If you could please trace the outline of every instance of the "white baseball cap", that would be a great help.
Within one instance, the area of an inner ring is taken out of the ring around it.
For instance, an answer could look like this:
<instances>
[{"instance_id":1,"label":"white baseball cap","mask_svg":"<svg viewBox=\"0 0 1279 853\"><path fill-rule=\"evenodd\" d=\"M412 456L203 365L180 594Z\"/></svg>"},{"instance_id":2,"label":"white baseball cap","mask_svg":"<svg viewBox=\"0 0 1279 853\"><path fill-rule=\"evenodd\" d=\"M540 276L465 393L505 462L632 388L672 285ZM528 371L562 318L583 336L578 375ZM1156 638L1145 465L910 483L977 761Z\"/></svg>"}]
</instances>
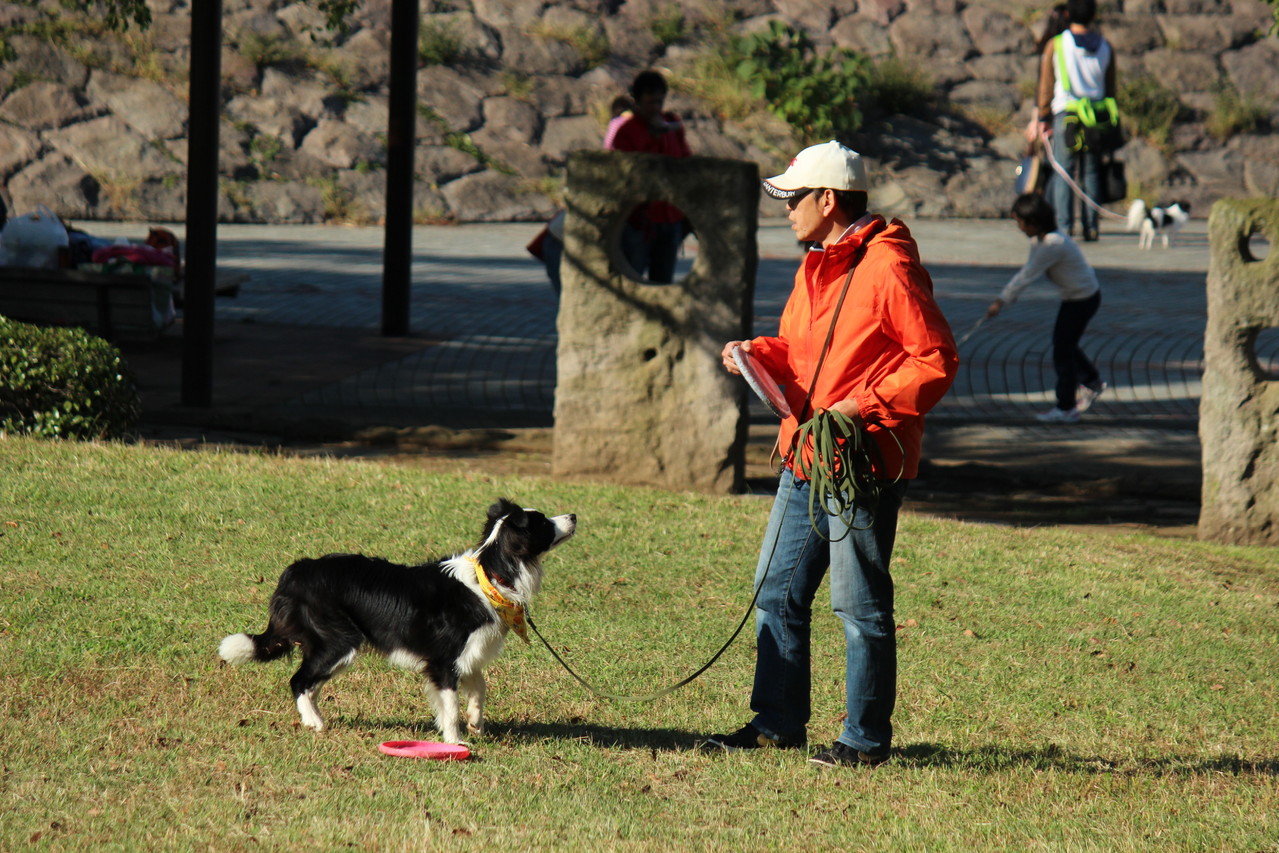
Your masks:
<instances>
[{"instance_id":1,"label":"white baseball cap","mask_svg":"<svg viewBox=\"0 0 1279 853\"><path fill-rule=\"evenodd\" d=\"M783 174L762 180L764 190L774 198L788 199L803 189L823 189L846 190L867 192L869 188L863 160L860 154L832 140L826 143L811 146L803 150L793 159Z\"/></svg>"}]
</instances>

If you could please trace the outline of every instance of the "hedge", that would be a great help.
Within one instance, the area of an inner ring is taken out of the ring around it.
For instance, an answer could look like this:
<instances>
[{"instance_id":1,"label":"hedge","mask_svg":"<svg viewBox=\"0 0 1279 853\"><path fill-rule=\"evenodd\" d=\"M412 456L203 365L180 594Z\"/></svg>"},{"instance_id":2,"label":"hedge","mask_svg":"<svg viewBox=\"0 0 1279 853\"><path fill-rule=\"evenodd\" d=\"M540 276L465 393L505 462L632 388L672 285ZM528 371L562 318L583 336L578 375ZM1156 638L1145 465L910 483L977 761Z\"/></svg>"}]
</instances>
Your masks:
<instances>
[{"instance_id":1,"label":"hedge","mask_svg":"<svg viewBox=\"0 0 1279 853\"><path fill-rule=\"evenodd\" d=\"M28 434L54 438L115 438L123 435L141 416L141 405L135 381L117 348L79 328L48 328L22 323L0 316L0 433Z\"/></svg>"}]
</instances>

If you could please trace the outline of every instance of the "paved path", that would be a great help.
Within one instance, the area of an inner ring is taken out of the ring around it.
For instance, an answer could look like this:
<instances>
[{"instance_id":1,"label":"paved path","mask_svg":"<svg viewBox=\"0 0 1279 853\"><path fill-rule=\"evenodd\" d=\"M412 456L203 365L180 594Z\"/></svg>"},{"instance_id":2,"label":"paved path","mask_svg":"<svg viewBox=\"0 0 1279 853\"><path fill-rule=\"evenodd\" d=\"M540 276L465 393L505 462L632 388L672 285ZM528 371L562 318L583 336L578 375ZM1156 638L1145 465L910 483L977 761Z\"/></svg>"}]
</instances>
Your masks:
<instances>
[{"instance_id":1,"label":"paved path","mask_svg":"<svg viewBox=\"0 0 1279 853\"><path fill-rule=\"evenodd\" d=\"M553 398L556 301L542 271L522 248L538 228L527 223L490 226L421 227L414 230L412 331L440 344L360 372L309 393L301 403L345 407L387 404L432 410L505 411L531 423L549 424ZM1088 417L1095 421L1192 422L1197 415L1208 252L1204 222L1193 222L1171 250L1138 251L1133 234L1104 234L1100 242L1083 246L1103 282L1103 305L1083 341L1112 387ZM374 228L221 225L218 234L221 267L252 276L237 298L217 300L217 323L362 330L374 334L380 325L381 230ZM1049 338L1057 302L1050 286L1033 286L1000 317L979 327L961 347L963 367L952 392L935 413L938 418L1019 422L1051 404L1052 375ZM912 224L935 284L938 299L958 338L972 329L995 294L1025 258L1027 240L1007 221L921 221ZM774 329L799 255L787 226L769 223L761 228L755 326L758 333ZM96 224L92 230L109 237L136 226ZM682 264L686 269L697 249L694 242ZM1273 358L1279 348L1271 345L1262 358Z\"/></svg>"},{"instance_id":2,"label":"paved path","mask_svg":"<svg viewBox=\"0 0 1279 853\"><path fill-rule=\"evenodd\" d=\"M523 249L539 228L531 223L415 228L411 327L418 344L360 360L276 402L285 407L333 412L392 410L421 412L420 422L459 427L550 426L553 408L556 301L541 267ZM1179 431L1186 458L1198 454L1193 438L1200 386L1208 250L1205 221L1193 221L1170 250L1138 251L1136 236L1113 229L1083 249L1103 280L1103 305L1083 341L1112 387L1086 416L1085 428L1117 430L1158 444L1160 432ZM310 348L336 334L374 338L380 325L381 229L320 226L220 225L220 267L252 276L237 298L217 300L218 330L257 328L258 336L312 329ZM935 421L1009 429L1017 441L1033 435L1060 437L1064 428L1035 425L1033 414L1051 405L1050 333L1057 302L1049 285L1034 285L998 319L984 323L960 348L962 367L953 391L935 412ZM958 337L971 329L994 296L1025 259L1028 243L1009 221L911 221L940 303ZM755 326L758 333L774 329L800 253L783 220L769 220L760 229ZM1279 338L1265 337L1258 346L1261 363L1279 367ZM137 235L137 225L94 223L88 229L104 236ZM680 268L686 270L698 248L692 240ZM752 417L763 424L769 417L757 406Z\"/></svg>"}]
</instances>

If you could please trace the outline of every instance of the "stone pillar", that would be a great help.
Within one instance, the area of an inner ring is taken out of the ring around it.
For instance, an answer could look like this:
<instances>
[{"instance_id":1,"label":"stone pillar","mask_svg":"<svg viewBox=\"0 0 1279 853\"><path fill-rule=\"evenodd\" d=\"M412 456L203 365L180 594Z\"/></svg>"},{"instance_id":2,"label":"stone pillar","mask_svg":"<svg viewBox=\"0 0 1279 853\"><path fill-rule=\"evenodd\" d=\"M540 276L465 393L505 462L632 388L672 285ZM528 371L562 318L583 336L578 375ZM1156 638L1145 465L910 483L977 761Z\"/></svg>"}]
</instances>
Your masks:
<instances>
[{"instance_id":1,"label":"stone pillar","mask_svg":"<svg viewBox=\"0 0 1279 853\"><path fill-rule=\"evenodd\" d=\"M749 335L754 289L759 176L754 163L706 157L672 158L605 151L582 151L570 156L567 173L567 210L559 317L553 470L557 476L587 476L614 482L723 493L742 490L748 421L745 383L724 371L719 358L723 344ZM640 282L620 251L620 229L636 205L653 200L671 202L686 214L697 234L699 251L688 276L670 285Z\"/></svg>"},{"instance_id":2,"label":"stone pillar","mask_svg":"<svg viewBox=\"0 0 1279 853\"><path fill-rule=\"evenodd\" d=\"M1279 200L1222 200L1213 205L1209 221L1211 253L1207 295L1208 313L1205 341L1205 366L1200 411L1200 432L1203 465L1202 504L1198 528L1199 538L1233 544L1279 545L1279 376L1262 373L1253 348L1260 330L1279 326ZM1272 246L1264 260L1256 261L1248 251L1249 237L1260 232Z\"/></svg>"}]
</instances>

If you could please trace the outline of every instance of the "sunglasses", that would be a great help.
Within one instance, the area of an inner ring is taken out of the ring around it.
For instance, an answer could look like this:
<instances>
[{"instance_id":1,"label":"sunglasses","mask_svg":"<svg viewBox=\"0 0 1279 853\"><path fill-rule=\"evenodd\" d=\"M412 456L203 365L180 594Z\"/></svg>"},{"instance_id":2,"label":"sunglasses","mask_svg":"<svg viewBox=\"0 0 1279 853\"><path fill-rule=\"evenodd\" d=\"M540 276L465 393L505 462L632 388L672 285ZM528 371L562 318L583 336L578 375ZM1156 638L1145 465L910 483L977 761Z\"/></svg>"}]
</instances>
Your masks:
<instances>
[{"instance_id":1,"label":"sunglasses","mask_svg":"<svg viewBox=\"0 0 1279 853\"><path fill-rule=\"evenodd\" d=\"M803 199L814 191L811 187L797 192L786 201L786 205L789 210L795 210Z\"/></svg>"}]
</instances>

